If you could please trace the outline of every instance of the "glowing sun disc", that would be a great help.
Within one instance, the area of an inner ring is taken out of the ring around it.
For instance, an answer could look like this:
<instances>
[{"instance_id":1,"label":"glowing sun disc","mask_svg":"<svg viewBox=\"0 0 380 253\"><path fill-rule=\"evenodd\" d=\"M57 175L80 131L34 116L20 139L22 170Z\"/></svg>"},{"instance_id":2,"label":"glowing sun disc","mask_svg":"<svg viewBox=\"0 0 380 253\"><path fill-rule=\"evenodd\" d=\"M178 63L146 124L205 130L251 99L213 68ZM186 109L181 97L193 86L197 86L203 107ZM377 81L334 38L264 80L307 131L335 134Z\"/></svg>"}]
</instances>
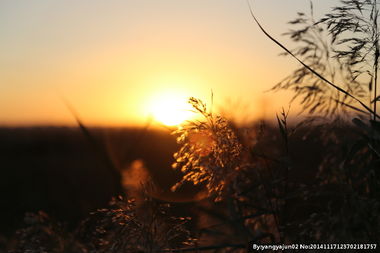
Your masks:
<instances>
[{"instance_id":1,"label":"glowing sun disc","mask_svg":"<svg viewBox=\"0 0 380 253\"><path fill-rule=\"evenodd\" d=\"M182 123L187 120L191 119L193 117L193 113L191 111L191 106L187 103L187 99L183 97L173 95L169 94L167 95L163 95L158 98L153 100L151 104L151 112L155 120L165 125L169 126L173 126L178 125Z\"/></svg>"}]
</instances>

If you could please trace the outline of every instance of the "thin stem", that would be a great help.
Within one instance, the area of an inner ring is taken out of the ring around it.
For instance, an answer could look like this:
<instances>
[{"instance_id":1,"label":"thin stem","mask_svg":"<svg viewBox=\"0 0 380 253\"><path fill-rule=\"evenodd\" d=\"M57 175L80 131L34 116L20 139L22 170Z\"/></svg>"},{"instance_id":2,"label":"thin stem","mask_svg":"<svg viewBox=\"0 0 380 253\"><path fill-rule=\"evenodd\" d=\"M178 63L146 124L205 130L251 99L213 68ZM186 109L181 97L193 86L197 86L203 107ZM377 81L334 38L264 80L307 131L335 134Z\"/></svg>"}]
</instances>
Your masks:
<instances>
[{"instance_id":1,"label":"thin stem","mask_svg":"<svg viewBox=\"0 0 380 253\"><path fill-rule=\"evenodd\" d=\"M374 120L375 122L378 116L376 113L377 109L377 87L378 69L378 63L379 49L377 44L376 46L376 51L375 56L376 54L375 64L374 68L375 66L374 83Z\"/></svg>"},{"instance_id":2,"label":"thin stem","mask_svg":"<svg viewBox=\"0 0 380 253\"><path fill-rule=\"evenodd\" d=\"M377 1L375 0L374 3L374 24L375 42L374 40L375 46L375 50L374 73L374 101L374 112L373 117L374 115L374 121L376 121L377 117L376 110L377 112L377 88L378 68L378 64L379 52L378 33L378 25L377 20L378 16L377 5Z\"/></svg>"},{"instance_id":3,"label":"thin stem","mask_svg":"<svg viewBox=\"0 0 380 253\"><path fill-rule=\"evenodd\" d=\"M279 237L280 242L282 243L283 241L282 227L280 225L279 216L278 218L279 210L277 200L276 198L273 205L269 192L269 189L267 188L267 184L264 183L265 181L261 173L259 168L257 171L257 173L260 182L263 182L264 191L265 196L269 206L271 212L272 212L275 224ZM273 181L273 175L271 172L270 167L268 164L267 160L264 160L264 163L270 176L272 180L270 181ZM274 205L275 203L275 207Z\"/></svg>"}]
</instances>

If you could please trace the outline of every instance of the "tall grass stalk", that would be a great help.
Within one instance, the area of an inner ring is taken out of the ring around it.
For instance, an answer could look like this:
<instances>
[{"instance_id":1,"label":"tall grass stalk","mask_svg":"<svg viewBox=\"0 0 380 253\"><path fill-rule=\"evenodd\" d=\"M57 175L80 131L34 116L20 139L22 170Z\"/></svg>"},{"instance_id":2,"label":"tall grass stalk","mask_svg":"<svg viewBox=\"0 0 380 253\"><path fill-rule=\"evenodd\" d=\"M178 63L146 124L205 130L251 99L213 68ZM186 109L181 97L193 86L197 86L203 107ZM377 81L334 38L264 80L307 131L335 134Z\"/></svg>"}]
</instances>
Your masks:
<instances>
[{"instance_id":1,"label":"tall grass stalk","mask_svg":"<svg viewBox=\"0 0 380 253\"><path fill-rule=\"evenodd\" d=\"M310 112L318 108L323 108L328 112L334 101L336 105L341 105L359 112L363 111L354 104L358 103L374 120L378 117L376 103L377 97L377 79L379 51L379 45L378 41L379 33L377 24L378 12L376 0L357 1L353 0L341 0L342 7L335 7L330 14L317 21L313 21L313 7L311 2L311 15L309 24L304 13L299 13L299 17L290 23L296 25L300 24L304 27L289 33L294 42L305 43L295 51L290 50L267 32L263 27L254 14L253 9L249 1L248 2L251 15L258 26L265 35L301 64L302 68L294 72L293 76L289 77L287 82L281 83L274 88L293 89L296 97L303 95L303 103L310 102L305 107L311 107ZM335 70L331 70L332 81L327 78L328 71L327 67L336 64L343 72L344 85L337 85L334 81ZM357 79L365 75L369 78L368 93L361 88L366 85ZM320 32L326 29L331 36L328 43L322 42ZM322 85L327 85L337 91L326 97L326 90ZM374 98L368 106L362 100L366 93L370 99L372 92ZM313 85L302 84L302 81L308 81ZM332 59L336 60L334 64L328 64ZM353 102L346 102L347 98L351 98ZM327 28L320 27L323 23ZM333 53L333 58L327 57ZM331 45L330 49L327 44Z\"/></svg>"}]
</instances>

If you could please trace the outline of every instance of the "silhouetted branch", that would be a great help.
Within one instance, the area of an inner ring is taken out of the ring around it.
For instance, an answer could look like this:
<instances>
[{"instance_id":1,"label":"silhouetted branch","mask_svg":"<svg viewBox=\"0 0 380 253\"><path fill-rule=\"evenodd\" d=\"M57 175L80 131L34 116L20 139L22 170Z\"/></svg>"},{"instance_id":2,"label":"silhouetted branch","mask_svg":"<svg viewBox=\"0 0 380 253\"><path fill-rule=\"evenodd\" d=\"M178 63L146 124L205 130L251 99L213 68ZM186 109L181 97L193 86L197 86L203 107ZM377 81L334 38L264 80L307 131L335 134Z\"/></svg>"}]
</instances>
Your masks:
<instances>
[{"instance_id":1,"label":"silhouetted branch","mask_svg":"<svg viewBox=\"0 0 380 253\"><path fill-rule=\"evenodd\" d=\"M328 80L323 76L301 60L295 55L286 47L277 40L270 35L262 26L254 14L253 11L252 7L249 1L250 0L247 0L249 7L251 15L256 23L264 34L271 40L275 43L295 59L304 67L308 70L312 72L314 74L320 79L341 93L351 98L357 102L370 113L374 115L376 115L376 113L367 106L359 99L355 96L344 90L340 87Z\"/></svg>"}]
</instances>

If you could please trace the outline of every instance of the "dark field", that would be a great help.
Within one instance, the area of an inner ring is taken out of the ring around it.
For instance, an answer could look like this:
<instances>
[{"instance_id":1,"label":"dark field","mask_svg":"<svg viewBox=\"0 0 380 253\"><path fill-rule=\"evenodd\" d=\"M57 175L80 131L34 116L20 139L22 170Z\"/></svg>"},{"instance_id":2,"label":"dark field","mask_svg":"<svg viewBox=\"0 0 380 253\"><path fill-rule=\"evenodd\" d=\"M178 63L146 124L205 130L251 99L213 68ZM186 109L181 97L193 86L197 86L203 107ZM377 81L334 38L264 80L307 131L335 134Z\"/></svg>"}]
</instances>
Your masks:
<instances>
[{"instance_id":1,"label":"dark field","mask_svg":"<svg viewBox=\"0 0 380 253\"><path fill-rule=\"evenodd\" d=\"M359 169L369 163L356 158L347 161L347 155L361 132L348 122L336 122L332 124L312 125L295 129L288 125L286 137L278 127L263 123L244 128L235 129L239 139L247 149L243 158L239 157L240 169L227 176L233 178L231 182L220 181L238 193L231 193L228 189L221 192L221 201L214 201L217 193L205 183L195 186L187 181L174 192L169 189L185 176L171 166L174 162L173 154L180 148L173 135L166 131L125 128L91 128L89 137L78 128L60 127L0 128L1 189L0 230L2 251L17 249L9 252L24 252L33 242L19 235L27 234L26 238L31 238L40 232L24 230L37 225L28 221L26 214L41 212L59 225L82 244L86 245L83 235L78 234L78 227L96 211L101 213L108 208L112 197L122 196L126 199L136 199L137 207L148 206L137 211L138 215L149 215L150 206L170 203L170 217L191 217L185 228L197 241L196 247L229 248L238 250L244 248L249 241L272 242L284 239L288 242L343 241L372 243L376 240L377 220L366 220L377 212L376 198L376 184ZM123 240L123 235L108 227L114 235L107 240ZM342 177L341 166L350 168L349 181L343 181L347 176ZM72 243L55 234L50 226L48 236L61 238L64 245ZM153 190L143 191L144 186L154 185ZM89 227L86 234L90 234L98 229ZM56 252L69 252L73 249L60 251L53 247ZM102 252L99 244L96 252ZM329 234L319 235L322 231ZM361 177L362 181L353 181ZM21 251L18 245L24 245ZM341 165L342 159L347 164Z\"/></svg>"},{"instance_id":2,"label":"dark field","mask_svg":"<svg viewBox=\"0 0 380 253\"><path fill-rule=\"evenodd\" d=\"M122 180L121 175L121 170L127 170L132 161L142 159L157 184L167 190L178 178L178 172L171 170L172 154L178 149L174 137L165 132L157 131L151 131L145 132L141 129L90 129L97 144L95 144L88 140L78 128L60 127L37 127L33 128L0 128L0 153L1 165L0 190L2 206L0 210L1 232L9 235L22 225L25 212L35 212L43 210L60 220L67 222L72 225L85 217L89 212L106 206L112 197L120 194ZM178 197L186 199L187 195L184 193Z\"/></svg>"}]
</instances>

